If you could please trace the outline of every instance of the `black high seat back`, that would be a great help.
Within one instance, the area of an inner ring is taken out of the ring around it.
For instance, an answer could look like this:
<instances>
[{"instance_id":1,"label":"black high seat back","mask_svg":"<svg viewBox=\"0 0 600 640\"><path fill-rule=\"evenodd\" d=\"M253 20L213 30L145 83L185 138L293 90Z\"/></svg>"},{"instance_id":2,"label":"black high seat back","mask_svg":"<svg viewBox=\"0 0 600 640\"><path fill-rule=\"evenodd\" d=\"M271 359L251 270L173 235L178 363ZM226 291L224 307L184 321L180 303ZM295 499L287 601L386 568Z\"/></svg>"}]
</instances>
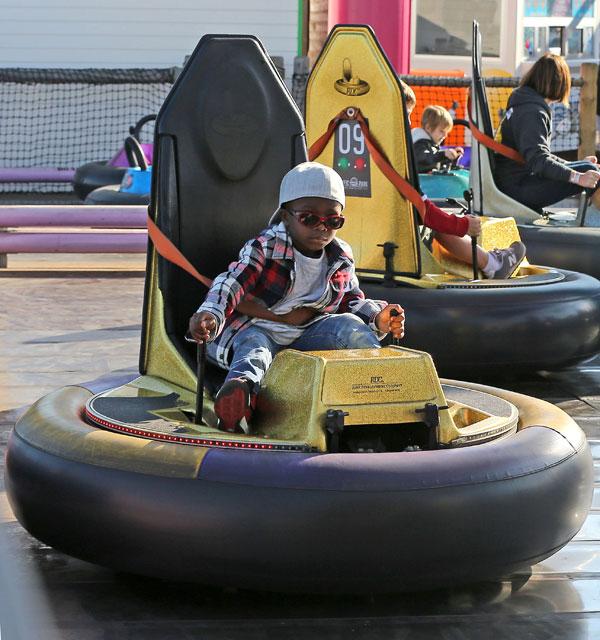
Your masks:
<instances>
[{"instance_id":1,"label":"black high seat back","mask_svg":"<svg viewBox=\"0 0 600 640\"><path fill-rule=\"evenodd\" d=\"M162 106L156 121L151 215L161 229L200 273L211 279L227 268L245 242L266 226L270 216L277 207L281 177L295 165L307 159L303 119L289 92L258 38L242 35L208 35L202 38ZM170 379L168 365L160 365L158 361L180 356L191 365L194 350L183 340L189 318L203 300L208 289L178 267L149 251L140 369Z\"/></svg>"},{"instance_id":2,"label":"black high seat back","mask_svg":"<svg viewBox=\"0 0 600 640\"><path fill-rule=\"evenodd\" d=\"M475 212L480 214L499 217L514 217L518 223L529 223L533 222L541 217L537 212L513 199L499 190L494 181L493 172L495 159L494 152L481 144L472 136L472 146L470 176L470 182L473 192L473 207ZM472 76L471 99L471 117L478 129L490 137L495 137L485 87L485 82L481 72L481 34L477 20L473 22L472 45Z\"/></svg>"}]
</instances>

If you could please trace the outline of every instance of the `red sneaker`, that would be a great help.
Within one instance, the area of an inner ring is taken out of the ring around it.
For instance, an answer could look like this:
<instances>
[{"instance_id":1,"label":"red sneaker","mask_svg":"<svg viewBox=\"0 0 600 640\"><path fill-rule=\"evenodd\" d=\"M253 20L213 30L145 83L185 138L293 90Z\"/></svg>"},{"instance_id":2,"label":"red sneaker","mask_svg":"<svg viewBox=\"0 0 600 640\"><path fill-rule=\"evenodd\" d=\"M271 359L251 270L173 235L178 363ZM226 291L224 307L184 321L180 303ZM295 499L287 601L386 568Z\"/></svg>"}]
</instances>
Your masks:
<instances>
[{"instance_id":1,"label":"red sneaker","mask_svg":"<svg viewBox=\"0 0 600 640\"><path fill-rule=\"evenodd\" d=\"M223 385L215 397L214 407L218 420L217 426L220 430L231 433L249 433L249 424L253 411L255 403L255 394L251 393L250 388L250 383L242 378L232 378Z\"/></svg>"}]
</instances>

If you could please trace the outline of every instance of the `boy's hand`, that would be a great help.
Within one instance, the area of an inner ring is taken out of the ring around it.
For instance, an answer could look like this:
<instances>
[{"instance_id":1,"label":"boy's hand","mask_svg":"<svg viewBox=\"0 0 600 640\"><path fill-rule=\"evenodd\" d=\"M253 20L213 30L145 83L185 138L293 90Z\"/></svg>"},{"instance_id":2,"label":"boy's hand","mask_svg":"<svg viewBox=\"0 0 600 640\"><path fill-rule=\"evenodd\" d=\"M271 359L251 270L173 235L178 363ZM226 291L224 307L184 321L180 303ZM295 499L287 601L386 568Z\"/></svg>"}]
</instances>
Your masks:
<instances>
[{"instance_id":1,"label":"boy's hand","mask_svg":"<svg viewBox=\"0 0 600 640\"><path fill-rule=\"evenodd\" d=\"M392 333L393 337L397 339L404 337L404 329L405 317L403 308L397 304L389 304L379 312L375 318L375 323L379 331L383 333ZM392 315L391 310L396 310L398 315Z\"/></svg>"},{"instance_id":2,"label":"boy's hand","mask_svg":"<svg viewBox=\"0 0 600 640\"><path fill-rule=\"evenodd\" d=\"M298 326L302 326L319 314L319 312L313 308L307 307L298 307L284 314L277 315L282 323Z\"/></svg>"},{"instance_id":3,"label":"boy's hand","mask_svg":"<svg viewBox=\"0 0 600 640\"><path fill-rule=\"evenodd\" d=\"M189 334L197 341L210 342L214 337L217 326L217 321L215 316L209 312L197 312L190 318L189 325Z\"/></svg>"},{"instance_id":4,"label":"boy's hand","mask_svg":"<svg viewBox=\"0 0 600 640\"><path fill-rule=\"evenodd\" d=\"M458 159L462 154L462 149L460 152L457 150L461 148L447 148L449 149L444 149L444 154L449 160L454 161Z\"/></svg>"},{"instance_id":5,"label":"boy's hand","mask_svg":"<svg viewBox=\"0 0 600 640\"><path fill-rule=\"evenodd\" d=\"M469 224L467 234L472 237L476 237L480 235L481 231L481 220L479 216L471 215L467 215L467 220L468 218Z\"/></svg>"},{"instance_id":6,"label":"boy's hand","mask_svg":"<svg viewBox=\"0 0 600 640\"><path fill-rule=\"evenodd\" d=\"M592 155L593 156L586 156L583 160L594 164L598 164L598 160L597 157Z\"/></svg>"}]
</instances>

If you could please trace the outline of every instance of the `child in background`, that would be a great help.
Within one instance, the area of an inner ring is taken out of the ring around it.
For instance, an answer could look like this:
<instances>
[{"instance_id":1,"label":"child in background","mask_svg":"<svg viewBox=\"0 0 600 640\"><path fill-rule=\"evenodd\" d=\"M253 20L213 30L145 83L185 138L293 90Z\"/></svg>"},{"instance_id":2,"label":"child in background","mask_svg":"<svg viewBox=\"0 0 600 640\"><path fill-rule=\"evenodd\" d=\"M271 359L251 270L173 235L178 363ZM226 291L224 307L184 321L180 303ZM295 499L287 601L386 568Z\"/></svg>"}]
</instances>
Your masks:
<instances>
[{"instance_id":1,"label":"child in background","mask_svg":"<svg viewBox=\"0 0 600 640\"><path fill-rule=\"evenodd\" d=\"M379 342L390 331L396 339L404 336L404 313L399 305L365 298L358 284L350 246L334 236L344 223L345 194L342 179L333 169L314 162L305 162L295 167L284 176L280 187L279 208L272 216L268 227L242 247L238 260L230 264L228 270L216 277L204 301L190 320L189 331L194 339L207 342L207 357L228 372L226 380L214 399L219 430L248 433L250 420L261 381L276 354L285 347L305 351L317 350L379 348ZM242 305L249 302L261 305L262 313L249 315Z\"/></svg>"},{"instance_id":2,"label":"child in background","mask_svg":"<svg viewBox=\"0 0 600 640\"><path fill-rule=\"evenodd\" d=\"M446 212L433 204L426 196L422 195L426 209L422 223L434 230L436 239L444 248L461 261L468 264L472 264L472 253L470 236L475 237L479 235L481 230L481 219L477 216L471 215L460 217ZM527 250L522 242L515 241L507 249L495 249L489 252L478 246L477 251L477 264L484 277L490 279L505 279L510 277L518 268L525 256ZM411 113L416 105L416 97L412 89L403 81L399 80L405 103L409 122Z\"/></svg>"},{"instance_id":3,"label":"child in background","mask_svg":"<svg viewBox=\"0 0 600 640\"><path fill-rule=\"evenodd\" d=\"M411 131L414 152L419 172L430 172L441 164L451 164L458 160L464 153L464 149L459 147L440 149L440 146L453 128L453 121L451 115L443 106L431 105L425 108L422 115L421 128L416 128Z\"/></svg>"}]
</instances>

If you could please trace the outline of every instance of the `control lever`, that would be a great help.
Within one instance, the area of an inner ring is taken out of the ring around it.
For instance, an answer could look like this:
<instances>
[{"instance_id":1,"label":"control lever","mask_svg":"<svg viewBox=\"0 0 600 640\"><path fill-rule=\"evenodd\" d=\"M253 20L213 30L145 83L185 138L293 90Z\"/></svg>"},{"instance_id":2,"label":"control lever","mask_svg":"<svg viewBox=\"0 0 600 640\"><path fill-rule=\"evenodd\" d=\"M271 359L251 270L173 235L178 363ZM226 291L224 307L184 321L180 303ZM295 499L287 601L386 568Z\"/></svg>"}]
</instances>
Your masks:
<instances>
[{"instance_id":1,"label":"control lever","mask_svg":"<svg viewBox=\"0 0 600 640\"><path fill-rule=\"evenodd\" d=\"M392 333L392 345L396 346L400 346L400 340L399 338L395 338ZM399 313L395 308L391 310L390 311L390 316L392 317L396 317L400 314Z\"/></svg>"},{"instance_id":2,"label":"control lever","mask_svg":"<svg viewBox=\"0 0 600 640\"><path fill-rule=\"evenodd\" d=\"M194 340L189 332L185 334L185 340L189 342L197 342L196 359L196 371L197 375L196 398L196 402L194 422L197 426L203 424L202 416L203 414L204 387L205 368L206 358L206 342Z\"/></svg>"},{"instance_id":3,"label":"control lever","mask_svg":"<svg viewBox=\"0 0 600 640\"><path fill-rule=\"evenodd\" d=\"M472 261L473 275L473 280L479 280L479 273L477 251L477 236L471 236ZM471 189L469 189L464 191L463 196L467 204L466 215L472 215L472 208L473 194Z\"/></svg>"}]
</instances>

